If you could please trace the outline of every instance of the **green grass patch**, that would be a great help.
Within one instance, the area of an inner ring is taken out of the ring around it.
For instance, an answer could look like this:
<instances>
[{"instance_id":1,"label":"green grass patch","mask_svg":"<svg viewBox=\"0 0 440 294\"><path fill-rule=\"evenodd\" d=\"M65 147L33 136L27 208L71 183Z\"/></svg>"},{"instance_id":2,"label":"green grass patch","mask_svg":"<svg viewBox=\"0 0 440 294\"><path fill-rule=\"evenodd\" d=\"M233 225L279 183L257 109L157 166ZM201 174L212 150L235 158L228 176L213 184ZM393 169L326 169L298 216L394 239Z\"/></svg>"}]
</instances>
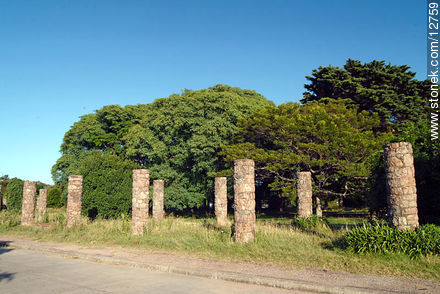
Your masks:
<instances>
[{"instance_id":1,"label":"green grass patch","mask_svg":"<svg viewBox=\"0 0 440 294\"><path fill-rule=\"evenodd\" d=\"M423 256L413 260L405 254L398 254L380 255L369 253L360 255L340 248L334 244L344 236L346 230L331 230L328 225L324 234L313 232L316 227L308 228L301 228L293 224L291 218L279 225L268 222L257 222L255 241L247 244L238 244L233 242L230 226L223 227L216 225L213 219L193 219L174 217L169 217L159 222L149 220L148 231L142 236L132 236L130 232L130 222L128 218L113 220L98 219L92 222L85 219L72 230L66 230L65 225L65 211L58 209L49 209L48 225L42 226L25 227L19 226L19 216L9 212L0 211L0 234L46 241L64 242L88 246L117 246L147 250L154 250L229 261L243 261L276 265L292 269L297 268L310 268L399 277L420 278L440 281L440 256Z\"/></svg>"}]
</instances>

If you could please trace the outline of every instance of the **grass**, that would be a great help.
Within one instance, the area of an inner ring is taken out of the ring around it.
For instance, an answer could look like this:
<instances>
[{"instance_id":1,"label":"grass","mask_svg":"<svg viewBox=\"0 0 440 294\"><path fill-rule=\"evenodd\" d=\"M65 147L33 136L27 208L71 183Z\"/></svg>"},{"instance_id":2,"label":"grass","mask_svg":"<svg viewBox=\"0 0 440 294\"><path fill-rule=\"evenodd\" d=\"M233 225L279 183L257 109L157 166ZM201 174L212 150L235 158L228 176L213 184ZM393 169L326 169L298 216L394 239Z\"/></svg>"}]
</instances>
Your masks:
<instances>
[{"instance_id":1,"label":"grass","mask_svg":"<svg viewBox=\"0 0 440 294\"><path fill-rule=\"evenodd\" d=\"M257 222L257 231L255 241L247 244L234 244L231 234L231 227L218 227L212 219L193 219L174 217L170 217L160 222L149 221L147 233L142 236L132 236L130 232L130 223L128 219L122 220L106 220L98 219L92 222L83 218L83 223L70 230L65 229L65 212L61 209L50 209L47 218L48 224L43 226L25 227L19 226L20 217L16 213L5 211L0 211L0 235L6 235L48 241L63 242L91 246L118 246L140 249L162 251L229 261L243 261L270 264L292 269L297 268L309 268L342 271L354 273L373 274L397 277L419 278L440 281L440 256L421 257L413 260L402 254L377 255L373 254L357 254L342 250L334 244L345 234L345 228L338 230L325 229L325 233L308 232L293 225L291 220L275 220L278 225L273 225L267 220ZM328 219L328 223L339 224L352 222L346 219Z\"/></svg>"}]
</instances>

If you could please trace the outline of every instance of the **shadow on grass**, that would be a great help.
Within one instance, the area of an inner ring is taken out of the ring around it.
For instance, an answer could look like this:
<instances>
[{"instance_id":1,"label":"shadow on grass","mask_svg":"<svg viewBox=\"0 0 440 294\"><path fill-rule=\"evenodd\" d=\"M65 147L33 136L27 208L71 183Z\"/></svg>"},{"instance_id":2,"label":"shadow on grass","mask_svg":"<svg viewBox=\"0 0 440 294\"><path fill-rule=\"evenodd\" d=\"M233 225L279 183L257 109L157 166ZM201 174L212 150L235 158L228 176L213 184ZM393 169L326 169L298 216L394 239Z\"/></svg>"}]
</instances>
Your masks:
<instances>
[{"instance_id":1,"label":"shadow on grass","mask_svg":"<svg viewBox=\"0 0 440 294\"><path fill-rule=\"evenodd\" d=\"M346 244L344 236L338 238L337 239L325 241L320 243L320 244L322 247L324 249L332 251L339 250L343 250L347 249L347 244Z\"/></svg>"}]
</instances>

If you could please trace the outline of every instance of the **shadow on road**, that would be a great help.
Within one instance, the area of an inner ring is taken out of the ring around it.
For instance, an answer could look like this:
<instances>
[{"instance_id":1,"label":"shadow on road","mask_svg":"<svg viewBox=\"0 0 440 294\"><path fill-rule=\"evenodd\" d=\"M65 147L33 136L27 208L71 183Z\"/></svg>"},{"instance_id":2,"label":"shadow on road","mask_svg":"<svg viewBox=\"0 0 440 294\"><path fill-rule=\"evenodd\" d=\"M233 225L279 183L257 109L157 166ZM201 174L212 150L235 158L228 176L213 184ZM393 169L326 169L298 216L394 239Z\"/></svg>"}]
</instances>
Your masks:
<instances>
[{"instance_id":1,"label":"shadow on road","mask_svg":"<svg viewBox=\"0 0 440 294\"><path fill-rule=\"evenodd\" d=\"M5 253L9 252L13 250L12 248L7 248L11 242L12 241L0 241L0 255L4 253Z\"/></svg>"},{"instance_id":2,"label":"shadow on road","mask_svg":"<svg viewBox=\"0 0 440 294\"><path fill-rule=\"evenodd\" d=\"M4 280L8 281L8 282L12 280L15 277L13 276L17 273L0 272L0 282L2 282Z\"/></svg>"}]
</instances>

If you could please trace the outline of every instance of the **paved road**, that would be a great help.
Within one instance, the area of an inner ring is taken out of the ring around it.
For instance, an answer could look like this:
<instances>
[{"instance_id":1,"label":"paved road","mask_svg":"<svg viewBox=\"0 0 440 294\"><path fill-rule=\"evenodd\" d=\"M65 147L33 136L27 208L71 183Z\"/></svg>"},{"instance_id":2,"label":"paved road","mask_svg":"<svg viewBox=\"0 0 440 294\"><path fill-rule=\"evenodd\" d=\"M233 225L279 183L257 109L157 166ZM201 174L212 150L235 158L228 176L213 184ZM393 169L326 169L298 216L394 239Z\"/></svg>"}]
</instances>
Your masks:
<instances>
[{"instance_id":1,"label":"paved road","mask_svg":"<svg viewBox=\"0 0 440 294\"><path fill-rule=\"evenodd\" d=\"M66 258L20 249L14 249L0 248L0 293L80 293L207 293L292 293L286 290L231 282L167 273L156 272L124 266L104 264Z\"/></svg>"}]
</instances>

